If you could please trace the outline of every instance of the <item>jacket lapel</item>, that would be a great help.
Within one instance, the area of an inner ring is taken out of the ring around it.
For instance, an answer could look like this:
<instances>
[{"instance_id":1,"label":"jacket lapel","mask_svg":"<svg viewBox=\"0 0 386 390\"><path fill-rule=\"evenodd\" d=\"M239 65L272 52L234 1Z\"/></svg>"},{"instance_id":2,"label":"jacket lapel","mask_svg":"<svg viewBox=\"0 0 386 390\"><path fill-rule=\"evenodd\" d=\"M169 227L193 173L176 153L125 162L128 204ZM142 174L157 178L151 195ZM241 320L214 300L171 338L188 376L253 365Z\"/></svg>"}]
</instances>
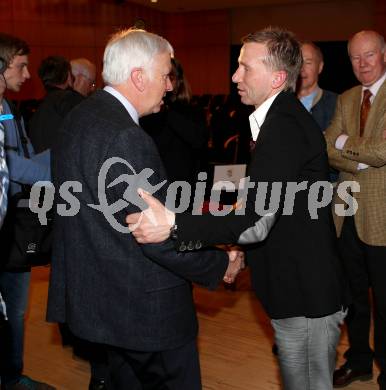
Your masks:
<instances>
[{"instance_id":1,"label":"jacket lapel","mask_svg":"<svg viewBox=\"0 0 386 390\"><path fill-rule=\"evenodd\" d=\"M386 109L386 103L385 105L386 97L386 80L382 85L377 94L372 104L366 123L364 131L364 136L375 136L377 131L380 127L378 125L381 120L383 120Z\"/></svg>"},{"instance_id":2,"label":"jacket lapel","mask_svg":"<svg viewBox=\"0 0 386 390\"><path fill-rule=\"evenodd\" d=\"M359 136L360 118L361 97L362 93L362 89L359 85L355 91L352 98L352 105L346 105L347 109L347 113L348 123L347 130L348 135Z\"/></svg>"}]
</instances>

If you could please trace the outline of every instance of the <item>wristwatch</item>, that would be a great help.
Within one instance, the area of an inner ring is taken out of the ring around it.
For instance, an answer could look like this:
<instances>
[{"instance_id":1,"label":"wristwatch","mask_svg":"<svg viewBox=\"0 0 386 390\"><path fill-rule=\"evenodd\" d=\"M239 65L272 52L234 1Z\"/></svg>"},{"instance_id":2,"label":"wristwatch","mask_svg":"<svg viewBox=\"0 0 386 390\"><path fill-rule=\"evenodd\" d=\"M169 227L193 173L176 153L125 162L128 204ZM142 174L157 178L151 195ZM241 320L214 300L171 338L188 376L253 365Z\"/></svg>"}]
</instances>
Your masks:
<instances>
[{"instance_id":1,"label":"wristwatch","mask_svg":"<svg viewBox=\"0 0 386 390\"><path fill-rule=\"evenodd\" d=\"M177 224L173 224L173 225L170 229L170 233L169 237L173 240L177 240L178 236L178 232L177 231L178 227Z\"/></svg>"}]
</instances>

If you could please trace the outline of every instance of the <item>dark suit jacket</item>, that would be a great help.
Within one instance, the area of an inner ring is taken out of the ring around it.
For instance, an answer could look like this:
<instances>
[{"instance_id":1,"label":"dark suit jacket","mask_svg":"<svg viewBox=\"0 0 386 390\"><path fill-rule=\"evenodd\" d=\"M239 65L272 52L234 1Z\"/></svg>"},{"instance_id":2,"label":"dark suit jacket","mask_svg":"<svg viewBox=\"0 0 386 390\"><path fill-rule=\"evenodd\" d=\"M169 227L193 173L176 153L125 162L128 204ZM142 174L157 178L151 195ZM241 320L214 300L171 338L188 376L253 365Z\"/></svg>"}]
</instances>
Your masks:
<instances>
[{"instance_id":1,"label":"dark suit jacket","mask_svg":"<svg viewBox=\"0 0 386 390\"><path fill-rule=\"evenodd\" d=\"M71 89L64 90L57 88L51 88L29 122L29 135L35 151L37 154L52 147L58 135L58 131L66 115L77 105L84 100L83 96L77 92Z\"/></svg>"},{"instance_id":2,"label":"dark suit jacket","mask_svg":"<svg viewBox=\"0 0 386 390\"><path fill-rule=\"evenodd\" d=\"M119 157L130 163L137 173L149 167L156 173L151 176L152 185L157 184L164 179L162 164L153 141L132 119L124 107L115 97L104 91L98 91L75 108L67 117L60 132L58 143L53 152L53 175L56 190L65 180L76 180L82 184L82 192L75 194L80 201L80 212L74 217L56 216L54 223L54 240L52 268L49 291L48 316L49 321L66 322L75 335L90 341L141 351L156 351L175 348L193 339L197 332L197 323L189 279L210 288L217 285L224 275L227 265L227 255L222 252L213 250L199 253L177 254L171 242L140 247L130 234L119 233L111 227L101 212L87 206L98 203L98 173L103 163L110 157ZM105 190L109 205L120 200L127 185L123 184ZM132 174L124 164L114 164L107 174L107 184L122 174ZM139 209L130 205L115 215L122 225L126 215ZM159 196L164 200L165 191ZM64 203L60 198L56 201Z\"/></svg>"},{"instance_id":3,"label":"dark suit jacket","mask_svg":"<svg viewBox=\"0 0 386 390\"><path fill-rule=\"evenodd\" d=\"M287 318L296 316L319 317L338 311L346 301L345 286L342 279L339 259L337 255L335 235L330 206L319 209L317 220L311 219L308 209L308 191L300 191L296 196L292 215L280 215L265 241L250 249L248 255L254 289L271 318ZM328 164L325 141L314 120L291 92L282 92L274 101L261 128L249 168L249 175L252 182L268 182L270 187L273 182L297 182L308 181L308 186L315 181L328 181ZM254 211L254 202L257 194L250 192L245 216L228 215L224 217L177 215L178 237L177 247L184 243L183 247L195 246L197 240L203 245L237 242L239 235L259 218ZM284 204L282 191L281 208Z\"/></svg>"},{"instance_id":4,"label":"dark suit jacket","mask_svg":"<svg viewBox=\"0 0 386 390\"><path fill-rule=\"evenodd\" d=\"M168 178L171 182L183 180L193 184L197 179L197 175L203 163L202 158L206 154L207 134L204 120L204 116L200 117L188 103L175 102L166 107L162 112L147 116L141 119L140 124L144 129L153 139L156 144L167 173Z\"/></svg>"}]
</instances>

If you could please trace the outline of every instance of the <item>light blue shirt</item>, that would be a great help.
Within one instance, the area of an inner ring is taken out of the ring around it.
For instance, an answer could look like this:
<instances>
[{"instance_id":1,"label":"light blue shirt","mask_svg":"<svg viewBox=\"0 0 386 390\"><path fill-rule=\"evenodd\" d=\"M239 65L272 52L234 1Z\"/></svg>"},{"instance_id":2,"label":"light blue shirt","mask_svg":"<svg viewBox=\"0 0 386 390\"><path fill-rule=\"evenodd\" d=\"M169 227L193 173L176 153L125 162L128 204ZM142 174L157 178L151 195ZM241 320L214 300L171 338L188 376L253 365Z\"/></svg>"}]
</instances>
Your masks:
<instances>
[{"instance_id":1,"label":"light blue shirt","mask_svg":"<svg viewBox=\"0 0 386 390\"><path fill-rule=\"evenodd\" d=\"M21 118L21 122L23 134L27 140L27 148L31 158L26 158L24 155L16 121L15 119L2 121L5 132L5 149L10 181L10 190L9 195L11 196L21 191L21 184L32 185L38 181L48 181L51 179L50 168L50 151L47 150L39 154L35 154L31 143L27 137L24 126L24 122ZM3 104L3 114L11 114L10 108L7 102L4 99Z\"/></svg>"},{"instance_id":2,"label":"light blue shirt","mask_svg":"<svg viewBox=\"0 0 386 390\"><path fill-rule=\"evenodd\" d=\"M300 101L307 110L309 112L310 112L312 108L312 104L314 100L314 99L318 92L318 88L316 88L312 93L306 96L301 97L300 100Z\"/></svg>"}]
</instances>

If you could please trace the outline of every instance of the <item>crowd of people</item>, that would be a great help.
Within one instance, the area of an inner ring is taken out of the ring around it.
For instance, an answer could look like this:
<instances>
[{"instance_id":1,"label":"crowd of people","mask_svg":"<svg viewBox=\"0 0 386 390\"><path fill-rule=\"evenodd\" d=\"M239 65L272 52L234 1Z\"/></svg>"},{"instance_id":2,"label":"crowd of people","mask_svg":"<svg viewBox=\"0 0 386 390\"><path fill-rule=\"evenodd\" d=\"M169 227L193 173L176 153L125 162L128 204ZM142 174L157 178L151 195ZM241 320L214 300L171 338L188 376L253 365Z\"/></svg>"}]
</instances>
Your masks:
<instances>
[{"instance_id":1,"label":"crowd of people","mask_svg":"<svg viewBox=\"0 0 386 390\"><path fill-rule=\"evenodd\" d=\"M54 213L52 255L46 320L60 324L63 340L90 361L91 371L89 390L202 389L197 342L198 325L192 294L192 282L213 290L223 281L231 284L246 264L250 267L253 288L271 320L283 387L287 390L327 390L372 378L374 360L380 367L379 390L386 390L386 286L383 281L386 269L386 132L385 128L386 70L386 47L384 38L375 31L359 31L348 40L348 54L359 85L339 95L319 87L318 78L323 69L323 52L312 42L299 42L291 32L276 28L266 28L243 37L237 68L233 76L243 108L231 100L212 102L211 115L203 115L193 100L189 84L168 40L140 29L126 29L111 36L103 55L103 89L96 89L96 66L85 58L70 60L53 54L42 61L38 73L47 94L27 124L14 104L3 96L7 90L18 92L30 75L28 68L29 46L23 39L0 33L0 224L6 217L14 197L36 183L52 181L56 190L54 205L61 203L59 188L70 182L79 207L74 214ZM14 272L3 258L0 271L0 374L2 390L51 390L55 387L23 375L24 318L30 281L30 267ZM248 162L248 189L231 210L203 214L189 194L204 198L203 182L209 158L224 162L218 147L212 156L206 147L225 140L217 134L224 124L229 130L249 126L251 137L238 130L236 151L228 160ZM324 202L318 198L317 217L310 212L310 192L320 183L336 183L333 201ZM349 341L345 364L336 369L336 351L343 322L347 325ZM374 315L374 349L369 344L371 311ZM100 179L103 171L108 184L101 195ZM348 190L342 194L338 185L349 181ZM265 199L259 191L259 184L265 184ZM271 199L277 197L277 207L271 211ZM186 203L185 213L177 206ZM224 117L223 105L229 107ZM369 300L370 287L374 298Z\"/></svg>"}]
</instances>

